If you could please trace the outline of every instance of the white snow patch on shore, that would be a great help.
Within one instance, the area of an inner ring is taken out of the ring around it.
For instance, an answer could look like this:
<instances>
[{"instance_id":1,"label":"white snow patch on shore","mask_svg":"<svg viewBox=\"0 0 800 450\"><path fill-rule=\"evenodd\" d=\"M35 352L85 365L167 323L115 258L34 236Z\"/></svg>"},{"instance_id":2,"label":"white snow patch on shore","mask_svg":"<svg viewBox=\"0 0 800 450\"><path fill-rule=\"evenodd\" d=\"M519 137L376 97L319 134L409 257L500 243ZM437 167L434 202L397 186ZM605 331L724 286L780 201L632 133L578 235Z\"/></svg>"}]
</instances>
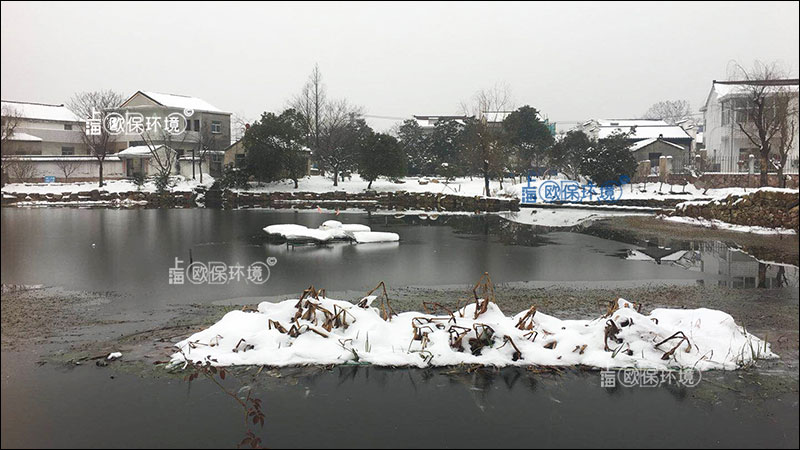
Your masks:
<instances>
[{"instance_id":1,"label":"white snow patch on shore","mask_svg":"<svg viewBox=\"0 0 800 450\"><path fill-rule=\"evenodd\" d=\"M5 185L2 189L3 194L38 194L42 195L53 194L67 194L97 190L110 193L124 193L140 191L145 192L157 192L157 187L153 181L147 181L141 186L137 186L133 180L123 179L119 180L106 180L103 187L98 187L98 182L51 183L13 183ZM215 182L214 178L207 174L203 174L203 183L199 182L199 173L196 179L188 179L182 176L172 176L172 185L169 189L170 192L191 192L200 186L208 188Z\"/></svg>"},{"instance_id":2,"label":"white snow patch on shore","mask_svg":"<svg viewBox=\"0 0 800 450\"><path fill-rule=\"evenodd\" d=\"M576 209L568 208L531 208L515 212L501 212L496 214L504 219L521 224L548 227L571 227L601 219L618 216L647 215L653 214L630 212L599 211L580 208Z\"/></svg>"},{"instance_id":3,"label":"white snow patch on shore","mask_svg":"<svg viewBox=\"0 0 800 450\"><path fill-rule=\"evenodd\" d=\"M678 216L667 216L659 215L658 218L666 221L704 227L709 228L748 233L759 234L794 235L798 234L795 230L782 228L769 228L757 226L749 226L733 224L715 219L711 220L707 219Z\"/></svg>"},{"instance_id":4,"label":"white snow patch on shore","mask_svg":"<svg viewBox=\"0 0 800 450\"><path fill-rule=\"evenodd\" d=\"M286 366L366 363L379 366L407 366L420 367L477 364L489 366L586 366L598 368L651 368L664 370L682 368L733 370L749 364L755 360L776 358L769 345L736 324L731 316L723 312L709 309L655 309L648 315L639 314L632 304L622 299L618 300L619 308L609 316L590 320L562 320L537 311L530 320L524 312L511 317L505 315L495 303L488 303L485 312L475 317L476 303L467 305L452 316L405 312L385 321L378 308L368 305L375 297L367 298L365 308L348 302L321 297L316 299L288 300L277 303L262 302L256 312L233 311L225 315L219 322L179 343L170 361L177 366L192 362L207 362L219 366L248 365ZM619 330L607 341L606 330L613 326ZM682 332L688 340L670 339L677 332ZM480 341L486 344L474 352L473 344Z\"/></svg>"}]
</instances>

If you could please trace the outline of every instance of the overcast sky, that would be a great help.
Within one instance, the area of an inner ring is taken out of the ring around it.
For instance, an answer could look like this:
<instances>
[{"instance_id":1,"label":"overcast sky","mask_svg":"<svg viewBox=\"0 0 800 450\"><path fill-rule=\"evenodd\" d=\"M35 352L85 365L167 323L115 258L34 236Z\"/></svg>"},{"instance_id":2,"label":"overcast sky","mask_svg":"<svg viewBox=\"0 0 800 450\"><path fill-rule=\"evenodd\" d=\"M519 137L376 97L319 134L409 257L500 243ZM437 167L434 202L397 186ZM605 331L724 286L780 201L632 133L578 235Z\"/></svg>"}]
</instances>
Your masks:
<instances>
[{"instance_id":1,"label":"overcast sky","mask_svg":"<svg viewBox=\"0 0 800 450\"><path fill-rule=\"evenodd\" d=\"M579 4L427 3L375 4L327 3L323 4L183 3L126 4L114 2L81 4L2 2L2 99L64 104L74 92L109 88L130 95L138 89L198 96L223 109L253 119L263 111L279 111L301 87L315 63L319 64L331 97L345 97L371 115L405 117L415 114L454 114L477 90L501 83L510 85L516 105L531 104L555 121L575 121L594 117L623 118L640 116L656 100L687 99L696 110L703 102L713 79L726 79L730 62L781 61L796 76L798 68L799 14L797 2L775 3L764 2ZM372 121L378 128L385 128L390 121Z\"/></svg>"}]
</instances>

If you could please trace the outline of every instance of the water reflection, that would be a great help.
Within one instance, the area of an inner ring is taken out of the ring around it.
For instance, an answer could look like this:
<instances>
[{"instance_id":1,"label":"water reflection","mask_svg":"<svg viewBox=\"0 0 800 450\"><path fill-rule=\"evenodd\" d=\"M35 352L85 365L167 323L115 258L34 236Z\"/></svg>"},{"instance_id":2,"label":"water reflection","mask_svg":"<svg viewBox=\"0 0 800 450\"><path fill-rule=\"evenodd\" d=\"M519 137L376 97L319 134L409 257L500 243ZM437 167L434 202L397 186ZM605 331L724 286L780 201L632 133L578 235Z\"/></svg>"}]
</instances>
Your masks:
<instances>
[{"instance_id":1,"label":"water reflection","mask_svg":"<svg viewBox=\"0 0 800 450\"><path fill-rule=\"evenodd\" d=\"M738 249L732 248L720 242L689 242L687 249L677 249L655 245L636 249L628 249L622 252L624 259L631 261L639 261L682 268L689 271L717 275L716 284L721 287L738 288L797 288L799 278L798 267L789 265L762 261Z\"/></svg>"}]
</instances>

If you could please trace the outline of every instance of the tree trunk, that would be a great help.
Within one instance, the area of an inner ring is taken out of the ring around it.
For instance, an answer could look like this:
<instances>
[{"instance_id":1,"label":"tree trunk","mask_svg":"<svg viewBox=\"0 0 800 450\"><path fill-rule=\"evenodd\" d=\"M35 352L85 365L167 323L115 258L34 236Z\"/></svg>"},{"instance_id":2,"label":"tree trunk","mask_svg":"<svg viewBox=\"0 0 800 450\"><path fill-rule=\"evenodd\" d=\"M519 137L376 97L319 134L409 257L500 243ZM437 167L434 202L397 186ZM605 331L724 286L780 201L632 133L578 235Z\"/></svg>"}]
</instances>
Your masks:
<instances>
[{"instance_id":1,"label":"tree trunk","mask_svg":"<svg viewBox=\"0 0 800 450\"><path fill-rule=\"evenodd\" d=\"M294 187L296 190L299 186L298 179L296 178L293 179L294 183Z\"/></svg>"},{"instance_id":2,"label":"tree trunk","mask_svg":"<svg viewBox=\"0 0 800 450\"><path fill-rule=\"evenodd\" d=\"M338 186L339 176L338 169L334 169L333 174L333 179L334 183L333 185L334 187Z\"/></svg>"},{"instance_id":3,"label":"tree trunk","mask_svg":"<svg viewBox=\"0 0 800 450\"><path fill-rule=\"evenodd\" d=\"M103 187L104 184L103 179L104 159L98 158L99 164L99 187Z\"/></svg>"},{"instance_id":4,"label":"tree trunk","mask_svg":"<svg viewBox=\"0 0 800 450\"><path fill-rule=\"evenodd\" d=\"M368 184L367 190L370 190L372 185L373 180L370 180Z\"/></svg>"},{"instance_id":5,"label":"tree trunk","mask_svg":"<svg viewBox=\"0 0 800 450\"><path fill-rule=\"evenodd\" d=\"M484 162L484 170L483 170L485 189L485 196L489 197L490 193L490 184L489 167L488 162Z\"/></svg>"},{"instance_id":6,"label":"tree trunk","mask_svg":"<svg viewBox=\"0 0 800 450\"><path fill-rule=\"evenodd\" d=\"M769 163L768 157L762 154L761 158L760 179L760 187L764 187L768 186L768 161Z\"/></svg>"}]
</instances>

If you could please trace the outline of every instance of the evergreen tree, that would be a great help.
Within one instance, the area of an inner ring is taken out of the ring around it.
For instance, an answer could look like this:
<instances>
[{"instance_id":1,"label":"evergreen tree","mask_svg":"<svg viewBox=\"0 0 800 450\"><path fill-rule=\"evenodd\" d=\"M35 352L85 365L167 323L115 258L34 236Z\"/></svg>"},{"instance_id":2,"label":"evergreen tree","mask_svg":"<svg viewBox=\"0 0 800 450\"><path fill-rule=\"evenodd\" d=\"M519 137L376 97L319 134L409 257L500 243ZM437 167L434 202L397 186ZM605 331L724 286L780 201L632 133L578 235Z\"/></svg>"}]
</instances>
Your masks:
<instances>
[{"instance_id":1,"label":"evergreen tree","mask_svg":"<svg viewBox=\"0 0 800 450\"><path fill-rule=\"evenodd\" d=\"M394 177L399 177L405 174L406 163L403 149L399 142L393 137L389 135L381 133L377 133L369 136L364 144L360 146L359 153L358 168L361 178L369 182L366 189L371 189L372 184L379 176Z\"/></svg>"},{"instance_id":2,"label":"evergreen tree","mask_svg":"<svg viewBox=\"0 0 800 450\"><path fill-rule=\"evenodd\" d=\"M410 119L403 122L398 131L398 137L407 162L407 170L409 174L416 175L420 175L427 174L427 170L431 167L433 158L430 152L430 141L424 131L419 125L416 120Z\"/></svg>"},{"instance_id":3,"label":"evergreen tree","mask_svg":"<svg viewBox=\"0 0 800 450\"><path fill-rule=\"evenodd\" d=\"M586 151L580 166L580 172L598 186L608 183L618 184L622 176L632 179L636 171L637 163L629 148L630 143L628 134L617 132L606 138L600 140Z\"/></svg>"},{"instance_id":4,"label":"evergreen tree","mask_svg":"<svg viewBox=\"0 0 800 450\"><path fill-rule=\"evenodd\" d=\"M503 127L512 151L510 156L512 164L517 171L524 173L532 166L541 167L546 163L546 158L553 143L554 139L547 124L540 119L538 110L527 105L519 108L507 116L503 122Z\"/></svg>"},{"instance_id":5,"label":"evergreen tree","mask_svg":"<svg viewBox=\"0 0 800 450\"><path fill-rule=\"evenodd\" d=\"M428 137L430 153L430 162L426 174L437 174L446 176L450 178L464 173L465 167L464 161L461 152L460 144L464 126L455 120L443 120L438 122Z\"/></svg>"},{"instance_id":6,"label":"evergreen tree","mask_svg":"<svg viewBox=\"0 0 800 450\"><path fill-rule=\"evenodd\" d=\"M587 151L597 145L590 137L580 130L571 130L554 144L550 152L549 159L553 167L564 173L573 180L578 180L581 173L581 164Z\"/></svg>"},{"instance_id":7,"label":"evergreen tree","mask_svg":"<svg viewBox=\"0 0 800 450\"><path fill-rule=\"evenodd\" d=\"M281 180L287 178L292 179L297 187L299 177L305 173L304 167L301 172L301 160L305 158L300 142L304 139L303 117L293 109L289 109L278 115L271 113L264 113L261 118L248 129L243 139L246 156L246 168L260 182L268 182Z\"/></svg>"}]
</instances>

